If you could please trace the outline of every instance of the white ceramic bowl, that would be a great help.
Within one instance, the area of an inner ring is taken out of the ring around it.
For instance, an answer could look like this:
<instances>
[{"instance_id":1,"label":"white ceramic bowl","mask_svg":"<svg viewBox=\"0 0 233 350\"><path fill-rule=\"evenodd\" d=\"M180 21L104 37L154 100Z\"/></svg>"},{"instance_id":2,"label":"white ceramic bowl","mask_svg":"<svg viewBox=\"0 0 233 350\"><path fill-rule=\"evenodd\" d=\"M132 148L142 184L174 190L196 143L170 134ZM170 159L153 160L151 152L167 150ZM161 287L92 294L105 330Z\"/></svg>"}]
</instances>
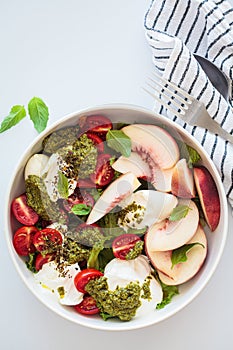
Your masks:
<instances>
[{"instance_id":1,"label":"white ceramic bowl","mask_svg":"<svg viewBox=\"0 0 233 350\"><path fill-rule=\"evenodd\" d=\"M221 180L213 163L205 151L192 136L191 136L183 129L174 123L166 119L162 116L156 115L152 112L143 108L135 106L118 104L116 105L105 105L80 111L66 116L47 129L35 139L31 146L27 148L14 171L9 187L6 203L8 203L5 215L6 226L5 231L10 254L17 270L26 285L38 299L57 314L75 323L92 328L106 330L128 330L140 328L158 323L174 314L183 308L188 304L200 293L212 276L218 264L223 251L227 233L228 217L228 211L226 198ZM23 172L26 163L30 156L40 151L43 138L58 128L70 125L74 125L80 117L92 114L102 114L108 116L113 122L140 123L153 123L167 126L176 134L178 133L184 141L195 148L201 156L203 164L208 168L216 183L220 198L221 208L221 215L220 222L216 231L211 233L205 228L208 240L208 254L204 265L196 276L179 288L180 293L173 299L171 303L161 310L153 310L142 318L135 318L128 322L123 322L112 319L104 321L97 316L84 316L76 312L70 307L64 307L48 293L43 293L41 287L36 284L32 273L26 268L25 263L22 258L18 256L14 249L12 242L13 234L15 230L14 222L11 217L10 204L13 198L21 194L24 190Z\"/></svg>"}]
</instances>

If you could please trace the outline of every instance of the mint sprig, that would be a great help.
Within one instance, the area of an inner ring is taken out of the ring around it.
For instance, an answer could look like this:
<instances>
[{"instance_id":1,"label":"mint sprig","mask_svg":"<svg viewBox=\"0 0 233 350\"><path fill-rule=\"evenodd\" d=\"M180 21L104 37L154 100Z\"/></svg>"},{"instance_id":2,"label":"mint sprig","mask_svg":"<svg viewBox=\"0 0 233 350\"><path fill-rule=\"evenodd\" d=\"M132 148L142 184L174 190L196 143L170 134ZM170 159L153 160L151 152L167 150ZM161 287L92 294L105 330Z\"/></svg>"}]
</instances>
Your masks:
<instances>
[{"instance_id":1,"label":"mint sprig","mask_svg":"<svg viewBox=\"0 0 233 350\"><path fill-rule=\"evenodd\" d=\"M89 214L91 210L91 206L89 206L84 203L78 203L80 204L75 204L71 209L72 212L76 215L80 216L84 215L88 215Z\"/></svg>"},{"instance_id":2,"label":"mint sprig","mask_svg":"<svg viewBox=\"0 0 233 350\"><path fill-rule=\"evenodd\" d=\"M48 108L44 102L43 101L43 100L38 97L34 97L29 101L28 106L29 116L33 123L35 128L39 133L43 131L47 125L49 115Z\"/></svg>"},{"instance_id":3,"label":"mint sprig","mask_svg":"<svg viewBox=\"0 0 233 350\"><path fill-rule=\"evenodd\" d=\"M26 117L26 111L24 107L25 106L18 105L16 105L12 107L10 112L8 116L4 118L4 119L1 124L0 129L0 133L1 133L9 129L19 123L22 119Z\"/></svg>"},{"instance_id":4,"label":"mint sprig","mask_svg":"<svg viewBox=\"0 0 233 350\"><path fill-rule=\"evenodd\" d=\"M69 185L67 177L60 171L58 171L58 182L57 187L58 191L62 198L63 198L67 199L69 194Z\"/></svg>"},{"instance_id":5,"label":"mint sprig","mask_svg":"<svg viewBox=\"0 0 233 350\"><path fill-rule=\"evenodd\" d=\"M202 243L196 242L194 243L186 244L181 247L178 248L173 250L172 253L171 260L172 264L171 268L172 268L177 264L187 261L188 257L187 258L187 253L196 245L201 245L204 249L204 245Z\"/></svg>"},{"instance_id":6,"label":"mint sprig","mask_svg":"<svg viewBox=\"0 0 233 350\"><path fill-rule=\"evenodd\" d=\"M186 217L186 216L191 208L186 205L179 205L175 207L171 213L169 219L171 221L176 221L180 220L185 217Z\"/></svg>"},{"instance_id":7,"label":"mint sprig","mask_svg":"<svg viewBox=\"0 0 233 350\"><path fill-rule=\"evenodd\" d=\"M46 128L49 116L49 112L47 107L43 100L38 97L34 97L29 101L28 106L28 113L30 118L33 123L34 127L39 133L41 132ZM27 113L25 107L21 105L16 105L11 108L9 115L4 118L1 124L0 129L0 133L2 133L8 130L19 123L20 121L26 117Z\"/></svg>"},{"instance_id":8,"label":"mint sprig","mask_svg":"<svg viewBox=\"0 0 233 350\"><path fill-rule=\"evenodd\" d=\"M107 146L122 154L123 156L128 157L130 156L131 152L131 140L123 131L119 130L109 130L106 135Z\"/></svg>"}]
</instances>

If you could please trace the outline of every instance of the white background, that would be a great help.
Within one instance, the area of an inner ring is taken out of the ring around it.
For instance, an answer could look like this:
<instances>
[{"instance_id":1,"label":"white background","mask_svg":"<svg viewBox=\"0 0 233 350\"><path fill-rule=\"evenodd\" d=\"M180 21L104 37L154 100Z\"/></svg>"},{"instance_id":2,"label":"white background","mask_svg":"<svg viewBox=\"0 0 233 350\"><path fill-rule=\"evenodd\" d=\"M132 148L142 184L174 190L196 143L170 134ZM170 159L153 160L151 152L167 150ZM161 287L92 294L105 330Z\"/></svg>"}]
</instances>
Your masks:
<instances>
[{"instance_id":1,"label":"white background","mask_svg":"<svg viewBox=\"0 0 233 350\"><path fill-rule=\"evenodd\" d=\"M49 125L66 114L89 106L107 103L129 103L152 108L153 102L141 89L152 69L151 54L145 39L143 22L150 0L21 0L0 0L0 121L9 113L11 106L18 104L26 105L33 96L38 96L44 99L49 107L50 113ZM11 175L23 151L37 135L29 119L25 118L20 124L0 135L1 164L0 169L0 225L1 229L0 250L0 348L6 350L22 349L26 350L69 349L119 349L125 347L129 349L153 348L158 349L198 349L227 350L233 348L232 318L233 312L233 237L230 229L222 258L216 272L203 292L186 308L162 323L139 330L124 332L108 332L98 331L76 325L57 316L38 301L28 290L18 275L9 257L4 235L4 213L6 189ZM230 213L230 227L233 221Z\"/></svg>"}]
</instances>

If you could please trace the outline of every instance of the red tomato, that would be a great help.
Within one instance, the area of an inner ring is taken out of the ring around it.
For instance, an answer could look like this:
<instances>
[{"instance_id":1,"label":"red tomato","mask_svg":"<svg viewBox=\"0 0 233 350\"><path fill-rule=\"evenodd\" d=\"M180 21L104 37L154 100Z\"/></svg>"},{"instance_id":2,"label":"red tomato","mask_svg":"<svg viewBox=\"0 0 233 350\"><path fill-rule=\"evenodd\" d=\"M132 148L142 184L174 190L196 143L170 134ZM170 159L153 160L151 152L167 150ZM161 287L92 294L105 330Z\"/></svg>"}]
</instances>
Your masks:
<instances>
[{"instance_id":1,"label":"red tomato","mask_svg":"<svg viewBox=\"0 0 233 350\"><path fill-rule=\"evenodd\" d=\"M88 131L95 133L103 139L105 139L106 134L110 128L111 129L113 128L112 123L110 119L102 115L91 115L86 118L83 127L83 132Z\"/></svg>"},{"instance_id":2,"label":"red tomato","mask_svg":"<svg viewBox=\"0 0 233 350\"><path fill-rule=\"evenodd\" d=\"M107 154L102 154L98 156L97 163L95 173L90 175L91 180L95 183L97 187L101 187L105 186L111 182L114 176L114 170L111 166L109 160L111 157L111 155Z\"/></svg>"},{"instance_id":3,"label":"red tomato","mask_svg":"<svg viewBox=\"0 0 233 350\"><path fill-rule=\"evenodd\" d=\"M86 284L91 280L97 278L101 276L103 276L103 274L101 271L91 268L87 268L77 273L77 274L74 279L74 284L78 291L85 294L86 293L85 288Z\"/></svg>"},{"instance_id":4,"label":"red tomato","mask_svg":"<svg viewBox=\"0 0 233 350\"><path fill-rule=\"evenodd\" d=\"M34 235L38 232L37 228L33 226L21 226L15 233L13 239L13 244L16 251L19 255L26 256L36 251L35 247L33 244L33 239Z\"/></svg>"},{"instance_id":5,"label":"red tomato","mask_svg":"<svg viewBox=\"0 0 233 350\"><path fill-rule=\"evenodd\" d=\"M12 203L12 211L15 217L18 221L24 225L29 226L31 226L35 224L39 219L39 217L37 213L29 206L28 207L27 201L26 194L23 194L13 200Z\"/></svg>"},{"instance_id":6,"label":"red tomato","mask_svg":"<svg viewBox=\"0 0 233 350\"><path fill-rule=\"evenodd\" d=\"M92 296L86 295L85 295L81 303L77 305L74 306L74 308L78 313L88 315L93 315L99 313L99 310L96 304L96 302Z\"/></svg>"},{"instance_id":7,"label":"red tomato","mask_svg":"<svg viewBox=\"0 0 233 350\"><path fill-rule=\"evenodd\" d=\"M126 255L128 254L130 250L134 248L135 244L139 241L140 241L140 237L134 234L122 234L114 239L112 243L112 247L114 256L117 258L124 260L126 259Z\"/></svg>"},{"instance_id":8,"label":"red tomato","mask_svg":"<svg viewBox=\"0 0 233 350\"><path fill-rule=\"evenodd\" d=\"M41 269L43 265L44 264L53 260L54 258L52 254L49 254L43 255L39 253L36 257L35 263L35 267L38 272Z\"/></svg>"},{"instance_id":9,"label":"red tomato","mask_svg":"<svg viewBox=\"0 0 233 350\"><path fill-rule=\"evenodd\" d=\"M62 244L62 237L60 233L60 232L55 229L50 228L46 228L37 232L33 238L33 243L37 250L37 251L41 252L51 247L50 244Z\"/></svg>"},{"instance_id":10,"label":"red tomato","mask_svg":"<svg viewBox=\"0 0 233 350\"><path fill-rule=\"evenodd\" d=\"M75 204L85 204L88 206L93 207L95 201L91 194L90 194L84 190L77 191L77 188L76 191L70 196L68 198L63 200L63 205L66 211L70 212L72 208Z\"/></svg>"},{"instance_id":11,"label":"red tomato","mask_svg":"<svg viewBox=\"0 0 233 350\"><path fill-rule=\"evenodd\" d=\"M92 140L94 144L99 152L103 152L104 150L104 143L103 141L98 135L91 132L87 132L87 137Z\"/></svg>"}]
</instances>

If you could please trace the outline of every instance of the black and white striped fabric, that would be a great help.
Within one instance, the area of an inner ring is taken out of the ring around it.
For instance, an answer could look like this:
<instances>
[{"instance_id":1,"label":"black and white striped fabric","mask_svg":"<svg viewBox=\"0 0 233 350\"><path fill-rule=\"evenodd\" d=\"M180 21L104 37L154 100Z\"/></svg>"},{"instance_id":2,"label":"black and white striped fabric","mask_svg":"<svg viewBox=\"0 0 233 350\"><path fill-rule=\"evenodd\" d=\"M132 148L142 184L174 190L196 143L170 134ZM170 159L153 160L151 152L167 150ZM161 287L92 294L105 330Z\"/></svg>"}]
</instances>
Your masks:
<instances>
[{"instance_id":1,"label":"black and white striped fabric","mask_svg":"<svg viewBox=\"0 0 233 350\"><path fill-rule=\"evenodd\" d=\"M233 7L225 0L153 0L145 17L145 26L147 39L152 50L154 64L157 70L165 78L173 82L204 103L210 115L227 131L233 133L233 105L232 100L226 101L213 86L204 72L192 54L194 53L207 58L214 63L226 74L230 81L233 81ZM162 106L155 102L154 111L164 114L181 125L201 143L215 164L220 174L229 202L233 207L233 145L219 137L200 127L192 127L168 112Z\"/></svg>"}]
</instances>

